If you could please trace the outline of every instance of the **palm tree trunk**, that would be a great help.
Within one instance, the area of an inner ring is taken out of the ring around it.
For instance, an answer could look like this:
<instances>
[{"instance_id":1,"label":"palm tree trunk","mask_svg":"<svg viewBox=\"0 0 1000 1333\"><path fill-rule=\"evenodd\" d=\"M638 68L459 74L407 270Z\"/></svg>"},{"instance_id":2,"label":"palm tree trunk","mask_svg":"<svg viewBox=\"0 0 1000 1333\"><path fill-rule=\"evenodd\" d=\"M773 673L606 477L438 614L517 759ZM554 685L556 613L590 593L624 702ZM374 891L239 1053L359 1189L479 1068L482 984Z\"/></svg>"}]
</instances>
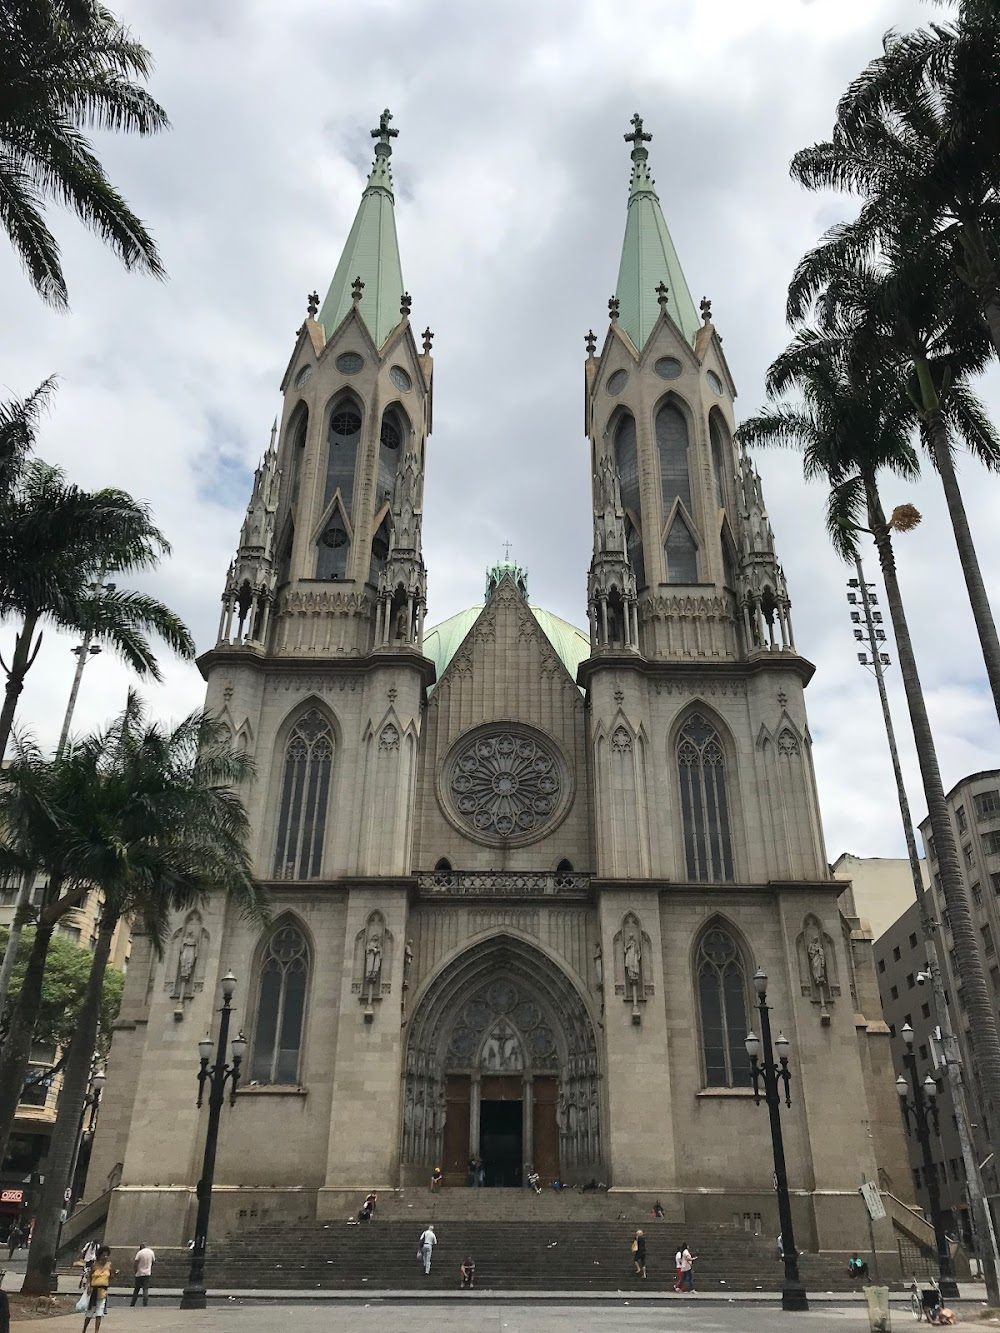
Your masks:
<instances>
[{"instance_id":1,"label":"palm tree trunk","mask_svg":"<svg viewBox=\"0 0 1000 1333\"><path fill-rule=\"evenodd\" d=\"M34 660L41 642L41 635L32 650L31 642L38 619L33 613L25 618L22 628L15 641L15 648L8 673L2 708L0 708L0 761L4 757L11 733L18 700L23 689L25 677Z\"/></svg>"},{"instance_id":2,"label":"palm tree trunk","mask_svg":"<svg viewBox=\"0 0 1000 1333\"><path fill-rule=\"evenodd\" d=\"M0 1163L4 1160L29 1061L35 1025L41 1002L45 963L55 924L38 921L21 991L13 1010L7 1037L0 1052Z\"/></svg>"},{"instance_id":3,"label":"palm tree trunk","mask_svg":"<svg viewBox=\"0 0 1000 1333\"><path fill-rule=\"evenodd\" d=\"M899 585L889 527L879 497L874 474L864 475L869 523L874 536L884 580L900 666L934 842L942 888L954 941L954 949L964 1002L970 1021L970 1042L989 1105L982 1108L984 1114L992 1119L1000 1108L1000 1035L987 984L961 871L957 846L947 808L943 785Z\"/></svg>"},{"instance_id":4,"label":"palm tree trunk","mask_svg":"<svg viewBox=\"0 0 1000 1333\"><path fill-rule=\"evenodd\" d=\"M1000 356L1000 278L978 221L963 221L958 233L967 264L958 266L959 273L974 292L989 329L991 341Z\"/></svg>"},{"instance_id":5,"label":"palm tree trunk","mask_svg":"<svg viewBox=\"0 0 1000 1333\"><path fill-rule=\"evenodd\" d=\"M50 1141L45 1167L45 1179L37 1211L22 1292L35 1295L49 1295L51 1278L55 1271L57 1243L61 1224L60 1216L65 1205L64 1196L75 1155L82 1111L92 1070L92 1062L98 1034L104 979L118 917L108 912L101 921L84 999L66 1062L58 1103L57 1118Z\"/></svg>"},{"instance_id":6,"label":"palm tree trunk","mask_svg":"<svg viewBox=\"0 0 1000 1333\"><path fill-rule=\"evenodd\" d=\"M933 459L941 478L959 555L997 713L1000 719L1000 641L986 589L955 468L946 423L942 414L927 362L918 359L915 363L925 409L923 414Z\"/></svg>"}]
</instances>

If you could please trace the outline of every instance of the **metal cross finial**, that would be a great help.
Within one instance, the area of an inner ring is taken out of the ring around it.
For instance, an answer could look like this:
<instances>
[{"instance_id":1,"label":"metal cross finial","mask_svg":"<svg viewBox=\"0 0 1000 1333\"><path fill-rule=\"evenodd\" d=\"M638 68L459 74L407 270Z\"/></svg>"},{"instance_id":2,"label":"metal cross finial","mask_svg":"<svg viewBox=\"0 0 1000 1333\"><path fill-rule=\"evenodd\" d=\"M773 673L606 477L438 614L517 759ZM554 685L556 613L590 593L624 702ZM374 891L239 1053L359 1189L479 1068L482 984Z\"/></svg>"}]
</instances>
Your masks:
<instances>
[{"instance_id":1,"label":"metal cross finial","mask_svg":"<svg viewBox=\"0 0 1000 1333\"><path fill-rule=\"evenodd\" d=\"M655 289L659 306L660 306L661 312L665 312L668 301L668 295L669 289L662 280Z\"/></svg>"},{"instance_id":2,"label":"metal cross finial","mask_svg":"<svg viewBox=\"0 0 1000 1333\"><path fill-rule=\"evenodd\" d=\"M501 544L504 546L505 554L505 561L509 563L510 557L510 551L511 543L509 540Z\"/></svg>"},{"instance_id":3,"label":"metal cross finial","mask_svg":"<svg viewBox=\"0 0 1000 1333\"><path fill-rule=\"evenodd\" d=\"M592 329L585 336L585 343L587 351L589 357L593 357L596 350L597 339Z\"/></svg>"},{"instance_id":4,"label":"metal cross finial","mask_svg":"<svg viewBox=\"0 0 1000 1333\"><path fill-rule=\"evenodd\" d=\"M711 322L711 301L707 298L703 297L700 302L700 311L704 322L707 324Z\"/></svg>"},{"instance_id":5,"label":"metal cross finial","mask_svg":"<svg viewBox=\"0 0 1000 1333\"><path fill-rule=\"evenodd\" d=\"M400 314L405 317L409 316L411 312L412 298L408 292L404 292L401 297L400 308Z\"/></svg>"},{"instance_id":6,"label":"metal cross finial","mask_svg":"<svg viewBox=\"0 0 1000 1333\"><path fill-rule=\"evenodd\" d=\"M424 355L429 355L431 351L432 341L434 336L428 325L423 332L422 336L423 342L423 351Z\"/></svg>"},{"instance_id":7,"label":"metal cross finial","mask_svg":"<svg viewBox=\"0 0 1000 1333\"><path fill-rule=\"evenodd\" d=\"M619 314L619 299L616 294L609 299L608 304L609 314L612 321L617 321Z\"/></svg>"},{"instance_id":8,"label":"metal cross finial","mask_svg":"<svg viewBox=\"0 0 1000 1333\"><path fill-rule=\"evenodd\" d=\"M354 305L358 305L362 298L362 294L365 284L359 274L352 283L352 300Z\"/></svg>"},{"instance_id":9,"label":"metal cross finial","mask_svg":"<svg viewBox=\"0 0 1000 1333\"><path fill-rule=\"evenodd\" d=\"M393 118L391 113L387 107L381 114L378 128L371 130L371 137L379 140L379 144L387 147L391 150L391 139L397 137L399 133L398 129L390 128L389 123Z\"/></svg>"},{"instance_id":10,"label":"metal cross finial","mask_svg":"<svg viewBox=\"0 0 1000 1333\"><path fill-rule=\"evenodd\" d=\"M307 313L310 318L314 318L318 312L319 308L319 294L314 291L308 295L307 304Z\"/></svg>"},{"instance_id":11,"label":"metal cross finial","mask_svg":"<svg viewBox=\"0 0 1000 1333\"><path fill-rule=\"evenodd\" d=\"M651 141L653 135L643 131L643 122L637 111L633 116L630 123L634 126L632 133L624 135L625 142L631 142L635 149L641 147L642 143Z\"/></svg>"}]
</instances>

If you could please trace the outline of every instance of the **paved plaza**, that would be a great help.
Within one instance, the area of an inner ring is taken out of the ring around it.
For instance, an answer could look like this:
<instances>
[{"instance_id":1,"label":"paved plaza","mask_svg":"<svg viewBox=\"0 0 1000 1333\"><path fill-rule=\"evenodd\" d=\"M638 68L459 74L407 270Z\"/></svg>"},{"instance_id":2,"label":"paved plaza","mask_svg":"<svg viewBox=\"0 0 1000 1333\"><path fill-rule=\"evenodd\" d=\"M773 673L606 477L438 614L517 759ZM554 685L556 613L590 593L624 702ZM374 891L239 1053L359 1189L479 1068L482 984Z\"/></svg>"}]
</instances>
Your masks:
<instances>
[{"instance_id":1,"label":"paved plaza","mask_svg":"<svg viewBox=\"0 0 1000 1333\"><path fill-rule=\"evenodd\" d=\"M131 1333L265 1333L293 1325L297 1333L383 1333L405 1329L407 1333L597 1333L659 1333L663 1330L696 1330L700 1333L769 1333L802 1330L806 1333L850 1333L869 1329L863 1306L818 1308L806 1314L784 1314L773 1306L687 1304L670 1308L659 1303L636 1306L626 1302L545 1307L501 1304L477 1299L465 1306L374 1301L364 1305L308 1305L298 1302L221 1306L202 1312L183 1312L175 1308L133 1309L115 1302L104 1327L107 1332L127 1329ZM78 1314L15 1327L60 1331L81 1327Z\"/></svg>"}]
</instances>

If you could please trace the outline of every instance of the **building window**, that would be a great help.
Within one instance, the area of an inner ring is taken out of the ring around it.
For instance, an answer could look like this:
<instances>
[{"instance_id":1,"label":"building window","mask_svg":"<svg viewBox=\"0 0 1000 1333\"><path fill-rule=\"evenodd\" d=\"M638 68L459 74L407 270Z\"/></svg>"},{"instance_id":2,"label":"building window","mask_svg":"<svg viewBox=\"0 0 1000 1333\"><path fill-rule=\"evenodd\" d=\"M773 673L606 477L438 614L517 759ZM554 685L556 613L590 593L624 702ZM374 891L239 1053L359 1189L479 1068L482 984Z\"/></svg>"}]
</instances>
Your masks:
<instances>
[{"instance_id":1,"label":"building window","mask_svg":"<svg viewBox=\"0 0 1000 1333\"><path fill-rule=\"evenodd\" d=\"M678 515L674 520L668 533L664 548L666 556L667 581L671 583L692 584L698 582L697 549L695 541L682 517Z\"/></svg>"},{"instance_id":2,"label":"building window","mask_svg":"<svg viewBox=\"0 0 1000 1333\"><path fill-rule=\"evenodd\" d=\"M959 832L964 833L967 829L967 818L964 806L959 806L956 811L956 818Z\"/></svg>"},{"instance_id":3,"label":"building window","mask_svg":"<svg viewBox=\"0 0 1000 1333\"><path fill-rule=\"evenodd\" d=\"M981 885L977 883L971 887L970 891L975 906L981 909L983 905L983 895Z\"/></svg>"},{"instance_id":4,"label":"building window","mask_svg":"<svg viewBox=\"0 0 1000 1333\"><path fill-rule=\"evenodd\" d=\"M308 946L300 929L288 920L279 923L271 935L260 967L257 1010L250 1081L260 1084L296 1085L299 1080L300 1054L309 966Z\"/></svg>"},{"instance_id":5,"label":"building window","mask_svg":"<svg viewBox=\"0 0 1000 1333\"><path fill-rule=\"evenodd\" d=\"M906 979L908 988L913 989L915 985L915 979L913 973L907 975Z\"/></svg>"},{"instance_id":6,"label":"building window","mask_svg":"<svg viewBox=\"0 0 1000 1333\"><path fill-rule=\"evenodd\" d=\"M992 988L994 994L1000 994L1000 967L994 966L990 968L990 976Z\"/></svg>"},{"instance_id":7,"label":"building window","mask_svg":"<svg viewBox=\"0 0 1000 1333\"><path fill-rule=\"evenodd\" d=\"M990 924L986 924L980 928L983 942L984 952L987 957L992 957L995 953L995 945L993 940L992 931Z\"/></svg>"},{"instance_id":8,"label":"building window","mask_svg":"<svg viewBox=\"0 0 1000 1333\"><path fill-rule=\"evenodd\" d=\"M642 525L638 458L637 453L635 420L626 413L620 419L616 428L614 440L615 462L619 473L622 504L626 514L626 544L628 557L636 577L637 589L641 591L646 585L642 539Z\"/></svg>"},{"instance_id":9,"label":"building window","mask_svg":"<svg viewBox=\"0 0 1000 1333\"><path fill-rule=\"evenodd\" d=\"M916 933L911 933L909 937L909 944L911 949L916 948L918 942L918 938Z\"/></svg>"},{"instance_id":10,"label":"building window","mask_svg":"<svg viewBox=\"0 0 1000 1333\"><path fill-rule=\"evenodd\" d=\"M331 414L328 441L327 471L324 491L323 506L325 511L339 488L345 512L350 513L352 503L357 451L361 436L362 416L349 399L338 404Z\"/></svg>"},{"instance_id":11,"label":"building window","mask_svg":"<svg viewBox=\"0 0 1000 1333\"><path fill-rule=\"evenodd\" d=\"M705 1087L749 1086L751 1078L744 1042L749 1029L746 968L741 951L732 936L720 926L714 926L704 934L698 951L696 967Z\"/></svg>"},{"instance_id":12,"label":"building window","mask_svg":"<svg viewBox=\"0 0 1000 1333\"><path fill-rule=\"evenodd\" d=\"M994 789L977 794L974 798L978 817L985 818L1000 813L1000 791Z\"/></svg>"},{"instance_id":13,"label":"building window","mask_svg":"<svg viewBox=\"0 0 1000 1333\"><path fill-rule=\"evenodd\" d=\"M1000 831L996 831L983 834L982 841L985 852L989 855L1000 855Z\"/></svg>"},{"instance_id":14,"label":"building window","mask_svg":"<svg viewBox=\"0 0 1000 1333\"><path fill-rule=\"evenodd\" d=\"M378 467L377 492L374 506L376 511L385 503L390 501L394 490L396 473L398 469L404 435L403 428L397 413L391 409L384 414L381 425Z\"/></svg>"},{"instance_id":15,"label":"building window","mask_svg":"<svg viewBox=\"0 0 1000 1333\"><path fill-rule=\"evenodd\" d=\"M885 960L881 958L878 962L878 972L883 975L885 971Z\"/></svg>"},{"instance_id":16,"label":"building window","mask_svg":"<svg viewBox=\"0 0 1000 1333\"><path fill-rule=\"evenodd\" d=\"M899 996L898 987L894 984L890 989L890 993L892 1000L898 1000Z\"/></svg>"},{"instance_id":17,"label":"building window","mask_svg":"<svg viewBox=\"0 0 1000 1333\"><path fill-rule=\"evenodd\" d=\"M914 1167L912 1170L915 1189L920 1190L922 1187L922 1180L920 1168Z\"/></svg>"},{"instance_id":18,"label":"building window","mask_svg":"<svg viewBox=\"0 0 1000 1333\"><path fill-rule=\"evenodd\" d=\"M937 860L935 846L934 838L932 834L927 834L924 838L925 846L930 859Z\"/></svg>"},{"instance_id":19,"label":"building window","mask_svg":"<svg viewBox=\"0 0 1000 1333\"><path fill-rule=\"evenodd\" d=\"M950 915L947 908L943 908L941 912L941 922L944 928L950 931L951 929Z\"/></svg>"},{"instance_id":20,"label":"building window","mask_svg":"<svg viewBox=\"0 0 1000 1333\"><path fill-rule=\"evenodd\" d=\"M319 877L331 780L333 753L333 733L329 723L317 709L311 709L296 723L286 745L278 814L278 829L274 868L275 879L307 879Z\"/></svg>"},{"instance_id":21,"label":"building window","mask_svg":"<svg viewBox=\"0 0 1000 1333\"><path fill-rule=\"evenodd\" d=\"M974 856L971 844L967 844L963 846L963 853L966 865L971 867L974 863Z\"/></svg>"},{"instance_id":22,"label":"building window","mask_svg":"<svg viewBox=\"0 0 1000 1333\"><path fill-rule=\"evenodd\" d=\"M680 500L690 514L692 510L692 503L688 460L689 438L687 420L683 412L673 403L668 402L658 412L655 425L656 445L660 471L663 522L667 521L676 500Z\"/></svg>"},{"instance_id":23,"label":"building window","mask_svg":"<svg viewBox=\"0 0 1000 1333\"><path fill-rule=\"evenodd\" d=\"M895 946L892 952L894 961L900 961L901 957L901 951L899 946Z\"/></svg>"},{"instance_id":24,"label":"building window","mask_svg":"<svg viewBox=\"0 0 1000 1333\"><path fill-rule=\"evenodd\" d=\"M319 539L316 569L316 578L323 580L340 580L346 577L350 553L350 539L343 516L339 508L335 508Z\"/></svg>"},{"instance_id":25,"label":"building window","mask_svg":"<svg viewBox=\"0 0 1000 1333\"><path fill-rule=\"evenodd\" d=\"M371 552L369 575L369 582L374 585L378 584L380 574L385 565L389 553L390 537L390 520L387 512L373 538Z\"/></svg>"},{"instance_id":26,"label":"building window","mask_svg":"<svg viewBox=\"0 0 1000 1333\"><path fill-rule=\"evenodd\" d=\"M734 877L723 748L717 730L699 713L694 713L685 722L678 736L677 755L687 876L690 881L731 881Z\"/></svg>"},{"instance_id":27,"label":"building window","mask_svg":"<svg viewBox=\"0 0 1000 1333\"><path fill-rule=\"evenodd\" d=\"M732 455L728 434L717 411L713 410L709 419L714 492L717 508L725 508L728 470L728 461Z\"/></svg>"},{"instance_id":28,"label":"building window","mask_svg":"<svg viewBox=\"0 0 1000 1333\"><path fill-rule=\"evenodd\" d=\"M930 1008L929 1003L924 1003L921 1008L921 1014L924 1019L929 1019L930 1015Z\"/></svg>"},{"instance_id":29,"label":"building window","mask_svg":"<svg viewBox=\"0 0 1000 1333\"><path fill-rule=\"evenodd\" d=\"M928 1058L928 1049L925 1043L919 1046L919 1056L921 1060L926 1062Z\"/></svg>"},{"instance_id":30,"label":"building window","mask_svg":"<svg viewBox=\"0 0 1000 1333\"><path fill-rule=\"evenodd\" d=\"M1000 896L1000 872L992 872L990 875L990 880L992 889L995 895Z\"/></svg>"}]
</instances>

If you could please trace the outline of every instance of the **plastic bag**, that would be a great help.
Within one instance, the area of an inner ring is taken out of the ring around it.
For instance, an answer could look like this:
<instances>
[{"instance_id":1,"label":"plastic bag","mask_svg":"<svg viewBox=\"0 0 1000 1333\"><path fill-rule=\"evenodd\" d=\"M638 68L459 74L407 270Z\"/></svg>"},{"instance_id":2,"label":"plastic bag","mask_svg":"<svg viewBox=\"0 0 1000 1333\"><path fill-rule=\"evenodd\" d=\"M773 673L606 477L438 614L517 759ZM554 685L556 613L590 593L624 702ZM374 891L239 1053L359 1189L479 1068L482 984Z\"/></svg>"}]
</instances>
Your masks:
<instances>
[{"instance_id":1,"label":"plastic bag","mask_svg":"<svg viewBox=\"0 0 1000 1333\"><path fill-rule=\"evenodd\" d=\"M76 1304L75 1309L77 1313L85 1314L88 1311L90 1298L90 1292L86 1290L81 1295Z\"/></svg>"}]
</instances>

